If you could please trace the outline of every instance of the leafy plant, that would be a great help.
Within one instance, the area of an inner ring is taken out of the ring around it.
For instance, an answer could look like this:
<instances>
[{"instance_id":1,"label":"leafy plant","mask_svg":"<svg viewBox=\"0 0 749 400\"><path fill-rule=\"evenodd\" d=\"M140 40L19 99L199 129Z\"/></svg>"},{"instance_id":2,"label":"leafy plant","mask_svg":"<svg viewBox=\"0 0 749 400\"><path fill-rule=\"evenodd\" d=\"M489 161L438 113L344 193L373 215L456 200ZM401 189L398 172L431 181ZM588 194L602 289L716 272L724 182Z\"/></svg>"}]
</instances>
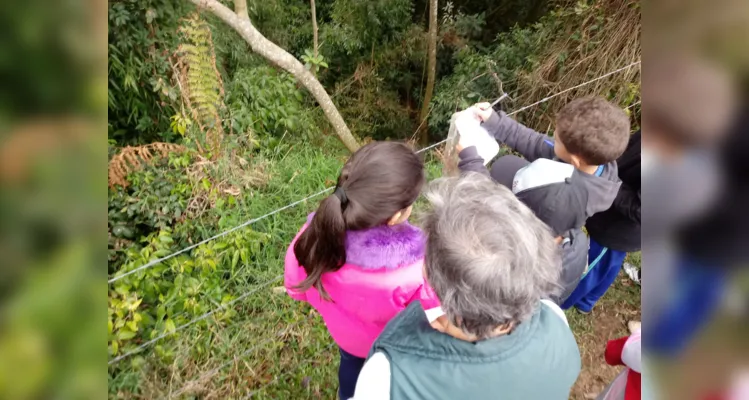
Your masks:
<instances>
[{"instance_id":1,"label":"leafy plant","mask_svg":"<svg viewBox=\"0 0 749 400\"><path fill-rule=\"evenodd\" d=\"M109 355L114 356L134 349L138 343L160 335L174 332L177 327L210 310L219 309L212 317L217 321L223 321L236 314L228 304L235 298L226 293L225 282L236 278L238 268L250 262L252 257L267 240L269 236L248 230L233 233L200 246L193 251L191 256L182 255L168 260L144 271L129 275L115 282L109 292L108 305L108 337ZM141 241L145 245L140 248L129 248L126 252L127 261L117 272L122 273L132 270L154 259L168 255L179 248L173 237L171 229L165 228L146 237ZM172 354L168 347L156 346L161 357L169 358Z\"/></svg>"},{"instance_id":2,"label":"leafy plant","mask_svg":"<svg viewBox=\"0 0 749 400\"><path fill-rule=\"evenodd\" d=\"M255 132L267 135L274 135L281 136L287 131L295 135L310 137L318 132L317 128L312 115L305 107L302 92L297 88L295 79L266 65L252 68L242 68L235 74L227 100L228 105L231 111L233 127L238 132Z\"/></svg>"},{"instance_id":3,"label":"leafy plant","mask_svg":"<svg viewBox=\"0 0 749 400\"><path fill-rule=\"evenodd\" d=\"M179 95L176 89L171 83L171 68L169 58L177 47L177 32L180 19L189 11L184 1L175 2L164 0L123 0L109 3L108 12L109 37L108 89L109 137L116 140L118 144L137 144L155 141L170 141L175 138L169 127L169 117L175 113L174 105Z\"/></svg>"},{"instance_id":4,"label":"leafy plant","mask_svg":"<svg viewBox=\"0 0 749 400\"><path fill-rule=\"evenodd\" d=\"M171 120L170 127L174 133L178 133L179 135L184 136L186 132L188 127L192 126L192 122L189 118L184 116L180 113L177 113L170 118Z\"/></svg>"},{"instance_id":5,"label":"leafy plant","mask_svg":"<svg viewBox=\"0 0 749 400\"><path fill-rule=\"evenodd\" d=\"M413 3L409 0L360 1L355 0L337 0L333 4L330 14L331 22L321 26L321 41L325 43L327 49L337 50L348 56L356 55L363 51L370 54L372 46L378 46L398 39L401 33L410 26L413 9Z\"/></svg>"},{"instance_id":6,"label":"leafy plant","mask_svg":"<svg viewBox=\"0 0 749 400\"><path fill-rule=\"evenodd\" d=\"M321 68L328 68L328 64L324 60L323 54L314 55L312 50L306 48L305 54L301 56L302 61L305 63L305 67L309 70L316 74Z\"/></svg>"}]
</instances>

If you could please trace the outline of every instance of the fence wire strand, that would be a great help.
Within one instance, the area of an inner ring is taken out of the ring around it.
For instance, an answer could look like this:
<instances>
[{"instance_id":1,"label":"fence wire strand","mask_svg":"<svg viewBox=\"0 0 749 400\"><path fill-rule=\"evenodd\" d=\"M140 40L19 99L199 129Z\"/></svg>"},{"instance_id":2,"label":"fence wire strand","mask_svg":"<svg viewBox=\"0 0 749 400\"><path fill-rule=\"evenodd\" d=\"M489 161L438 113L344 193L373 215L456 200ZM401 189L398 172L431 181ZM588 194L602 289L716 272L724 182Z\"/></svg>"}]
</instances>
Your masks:
<instances>
[{"instance_id":1,"label":"fence wire strand","mask_svg":"<svg viewBox=\"0 0 749 400\"><path fill-rule=\"evenodd\" d=\"M140 352L141 351L152 344L166 337L184 329L192 325L205 319L219 311L228 309L228 307L244 299L273 283L282 279L283 275L281 274L259 285L237 298L197 317L184 324L177 327L171 332L166 332L142 344L134 349L114 358L108 362L109 366L123 359Z\"/></svg>"},{"instance_id":2,"label":"fence wire strand","mask_svg":"<svg viewBox=\"0 0 749 400\"><path fill-rule=\"evenodd\" d=\"M334 188L327 188L321 191L263 215L259 217L251 219L237 226L208 238L190 246L184 248L178 251L163 257L151 261L133 270L114 277L109 280L108 283L113 283L125 277L151 267L176 256L191 250L204 244L240 229L290 208L332 190Z\"/></svg>"}]
</instances>

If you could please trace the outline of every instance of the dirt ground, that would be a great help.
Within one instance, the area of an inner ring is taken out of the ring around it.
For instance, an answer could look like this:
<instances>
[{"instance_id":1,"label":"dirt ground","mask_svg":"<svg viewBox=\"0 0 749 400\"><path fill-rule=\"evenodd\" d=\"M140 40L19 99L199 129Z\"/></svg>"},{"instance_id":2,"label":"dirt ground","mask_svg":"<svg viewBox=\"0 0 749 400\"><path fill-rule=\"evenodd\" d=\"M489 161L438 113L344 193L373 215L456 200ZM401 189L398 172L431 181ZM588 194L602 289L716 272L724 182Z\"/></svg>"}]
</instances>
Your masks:
<instances>
[{"instance_id":1,"label":"dirt ground","mask_svg":"<svg viewBox=\"0 0 749 400\"><path fill-rule=\"evenodd\" d=\"M601 300L596 305L590 314L585 315L572 308L566 313L580 350L582 362L582 369L579 377L572 391L570 398L575 400L594 399L615 377L623 367L612 367L605 363L604 352L607 341L613 339L628 335L627 322L631 320L641 321L640 296L640 287L634 283L622 272L615 283Z\"/></svg>"}]
</instances>

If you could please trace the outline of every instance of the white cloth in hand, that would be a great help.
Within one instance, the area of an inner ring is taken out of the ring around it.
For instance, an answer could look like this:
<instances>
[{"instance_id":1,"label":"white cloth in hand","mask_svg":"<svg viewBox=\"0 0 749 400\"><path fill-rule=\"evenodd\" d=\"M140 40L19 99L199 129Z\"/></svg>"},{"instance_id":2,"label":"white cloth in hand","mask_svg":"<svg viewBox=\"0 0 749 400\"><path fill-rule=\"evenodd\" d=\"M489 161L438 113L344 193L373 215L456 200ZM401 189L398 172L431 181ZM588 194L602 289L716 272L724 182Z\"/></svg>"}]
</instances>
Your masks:
<instances>
[{"instance_id":1,"label":"white cloth in hand","mask_svg":"<svg viewBox=\"0 0 749 400\"><path fill-rule=\"evenodd\" d=\"M455 124L459 137L459 143L463 149L473 146L476 147L479 155L484 161L485 166L499 154L499 145L495 139L481 126L481 122L476 115L475 111L472 107L457 113L455 120Z\"/></svg>"}]
</instances>

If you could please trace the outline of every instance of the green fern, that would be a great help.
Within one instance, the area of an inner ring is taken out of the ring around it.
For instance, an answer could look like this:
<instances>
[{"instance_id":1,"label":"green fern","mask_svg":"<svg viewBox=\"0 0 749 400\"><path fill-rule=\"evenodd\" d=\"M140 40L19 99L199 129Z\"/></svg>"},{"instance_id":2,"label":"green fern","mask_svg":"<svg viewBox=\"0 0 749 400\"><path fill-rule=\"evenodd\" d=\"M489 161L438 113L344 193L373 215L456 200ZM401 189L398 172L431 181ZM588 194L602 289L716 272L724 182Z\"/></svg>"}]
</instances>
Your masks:
<instances>
[{"instance_id":1,"label":"green fern","mask_svg":"<svg viewBox=\"0 0 749 400\"><path fill-rule=\"evenodd\" d=\"M181 41L177 54L178 62L177 73L183 100L193 119L197 123L214 158L218 156L224 134L221 114L225 113L223 80L216 66L216 59L211 31L207 23L202 19L197 12L182 20L182 25L179 30Z\"/></svg>"}]
</instances>

